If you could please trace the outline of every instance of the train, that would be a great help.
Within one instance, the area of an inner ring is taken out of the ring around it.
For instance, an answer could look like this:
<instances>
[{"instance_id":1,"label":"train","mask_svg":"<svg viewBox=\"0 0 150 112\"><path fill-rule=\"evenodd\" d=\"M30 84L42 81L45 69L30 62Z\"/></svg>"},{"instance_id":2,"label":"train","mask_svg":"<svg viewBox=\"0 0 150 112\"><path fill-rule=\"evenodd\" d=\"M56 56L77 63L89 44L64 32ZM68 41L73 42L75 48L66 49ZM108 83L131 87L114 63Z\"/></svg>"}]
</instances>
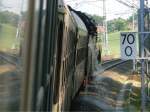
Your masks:
<instances>
[{"instance_id":1,"label":"train","mask_svg":"<svg viewBox=\"0 0 150 112\"><path fill-rule=\"evenodd\" d=\"M87 15L68 6L61 0L56 1L54 0L47 1L39 0L40 2L39 7L36 7L36 4L38 4L38 0L29 1L30 4L29 11L30 16L28 26L29 29L26 41L28 45L25 49L25 57L24 61L25 69L24 86L21 107L22 110L43 111L70 111L71 103L78 94L80 90L84 88L84 83L92 77L91 75L94 71L97 61L97 56L99 51L96 47L97 37L97 28L95 23L93 19L89 18Z\"/></svg>"},{"instance_id":2,"label":"train","mask_svg":"<svg viewBox=\"0 0 150 112\"><path fill-rule=\"evenodd\" d=\"M0 100L0 107L1 111L54 111L58 112L63 111L74 111L70 108L75 104L72 103L78 96L81 90L84 90L87 82L91 80L93 72L94 72L99 60L100 62L101 49L98 49L96 45L97 41L97 28L96 24L93 19L89 17L84 13L80 11L77 11L65 4L63 0L19 0L22 1L22 9L20 14L15 13L10 10L6 11L7 9L0 10L0 17L2 13L8 12L13 15L11 21L3 23L0 23L1 28L0 31L0 40L5 36L4 41L0 41L2 46L4 42L4 48L0 48ZM9 23L14 22L13 25ZM6 49L6 45L8 46Z\"/></svg>"}]
</instances>

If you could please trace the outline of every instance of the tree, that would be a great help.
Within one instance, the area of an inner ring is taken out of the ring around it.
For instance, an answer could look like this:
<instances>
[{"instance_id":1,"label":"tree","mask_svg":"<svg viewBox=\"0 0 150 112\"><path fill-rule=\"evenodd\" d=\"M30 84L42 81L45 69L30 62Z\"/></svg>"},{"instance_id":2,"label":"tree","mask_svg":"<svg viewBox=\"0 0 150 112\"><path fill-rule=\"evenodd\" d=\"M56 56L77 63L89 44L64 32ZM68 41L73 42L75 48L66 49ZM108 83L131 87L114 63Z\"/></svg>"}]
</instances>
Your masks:
<instances>
[{"instance_id":1,"label":"tree","mask_svg":"<svg viewBox=\"0 0 150 112\"><path fill-rule=\"evenodd\" d=\"M103 19L104 21L103 17L95 15L92 15L92 17L95 21L97 24L102 26L103 24Z\"/></svg>"},{"instance_id":2,"label":"tree","mask_svg":"<svg viewBox=\"0 0 150 112\"><path fill-rule=\"evenodd\" d=\"M110 22L109 20L107 26L108 32L113 32L117 29L116 28L114 20L110 20Z\"/></svg>"},{"instance_id":3,"label":"tree","mask_svg":"<svg viewBox=\"0 0 150 112\"><path fill-rule=\"evenodd\" d=\"M124 30L128 30L129 28L128 29L129 25L130 21L131 23L132 17L131 15L127 20L120 18L115 19L108 21L107 28L109 33L110 32L119 31ZM94 19L97 24L98 25L103 26L103 24L104 18L100 16L96 15L91 15L86 13L87 17L88 15L89 17ZM135 16L137 19L136 13Z\"/></svg>"},{"instance_id":4,"label":"tree","mask_svg":"<svg viewBox=\"0 0 150 112\"><path fill-rule=\"evenodd\" d=\"M2 0L0 0L0 12L2 8L3 7Z\"/></svg>"},{"instance_id":5,"label":"tree","mask_svg":"<svg viewBox=\"0 0 150 112\"><path fill-rule=\"evenodd\" d=\"M87 16L91 18L93 18L93 20L94 20L96 24L101 25L103 25L103 19L104 21L103 17L96 15L91 15L86 13Z\"/></svg>"},{"instance_id":6,"label":"tree","mask_svg":"<svg viewBox=\"0 0 150 112\"><path fill-rule=\"evenodd\" d=\"M20 17L16 14L12 12L8 11L1 11L0 14L0 23L5 24L10 24L14 26L17 26L19 18Z\"/></svg>"},{"instance_id":7,"label":"tree","mask_svg":"<svg viewBox=\"0 0 150 112\"><path fill-rule=\"evenodd\" d=\"M115 22L116 30L121 31L122 30L126 30L127 28L127 21L121 18L118 18Z\"/></svg>"},{"instance_id":8,"label":"tree","mask_svg":"<svg viewBox=\"0 0 150 112\"><path fill-rule=\"evenodd\" d=\"M131 16L126 20L131 23L133 22L133 15ZM136 13L134 13L134 19L137 20L138 18L138 14Z\"/></svg>"},{"instance_id":9,"label":"tree","mask_svg":"<svg viewBox=\"0 0 150 112\"><path fill-rule=\"evenodd\" d=\"M116 19L108 21L108 32L111 32L124 30L128 30L128 21L124 19L120 18Z\"/></svg>"}]
</instances>

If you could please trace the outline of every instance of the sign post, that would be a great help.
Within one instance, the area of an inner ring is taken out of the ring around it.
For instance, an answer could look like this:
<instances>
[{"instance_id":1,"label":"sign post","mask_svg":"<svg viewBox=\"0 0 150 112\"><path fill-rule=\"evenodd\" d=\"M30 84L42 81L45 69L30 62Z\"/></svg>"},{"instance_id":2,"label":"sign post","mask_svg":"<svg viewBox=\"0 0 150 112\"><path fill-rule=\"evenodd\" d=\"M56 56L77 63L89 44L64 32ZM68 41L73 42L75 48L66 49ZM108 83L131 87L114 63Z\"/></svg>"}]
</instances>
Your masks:
<instances>
[{"instance_id":1,"label":"sign post","mask_svg":"<svg viewBox=\"0 0 150 112\"><path fill-rule=\"evenodd\" d=\"M145 110L146 98L145 87L146 89L145 80L145 75L146 77L145 73L148 73L148 63L147 61L147 66L144 65L146 64L145 61L150 59L150 54L149 49L146 53L145 50L146 52L146 47L144 43L145 39L149 38L150 36L150 32L122 32L120 35L120 45L121 55L121 59L128 60L133 60L133 62L137 59L139 59L141 62L141 111L144 112ZM138 56L139 53L137 53L136 36L137 34L140 35L140 48L141 46L140 50L141 50L140 52L140 56ZM145 67L146 67L146 71L145 72ZM133 67L134 69L136 68L134 67Z\"/></svg>"},{"instance_id":2,"label":"sign post","mask_svg":"<svg viewBox=\"0 0 150 112\"><path fill-rule=\"evenodd\" d=\"M145 92L145 80L144 65L144 59L142 59L141 62L141 111L144 112L145 110L145 103L146 99ZM144 1L146 0L140 0L140 22L139 20L140 26L140 32L144 32ZM139 38L140 42L140 45L141 49L140 47L141 52L140 56L143 57L144 57L144 34L141 33L140 36L140 40Z\"/></svg>"},{"instance_id":3,"label":"sign post","mask_svg":"<svg viewBox=\"0 0 150 112\"><path fill-rule=\"evenodd\" d=\"M122 34L121 32L120 42L121 46L120 44L121 48L121 58L127 60L131 59L135 59L137 55L136 40L136 33L134 32L123 32Z\"/></svg>"}]
</instances>

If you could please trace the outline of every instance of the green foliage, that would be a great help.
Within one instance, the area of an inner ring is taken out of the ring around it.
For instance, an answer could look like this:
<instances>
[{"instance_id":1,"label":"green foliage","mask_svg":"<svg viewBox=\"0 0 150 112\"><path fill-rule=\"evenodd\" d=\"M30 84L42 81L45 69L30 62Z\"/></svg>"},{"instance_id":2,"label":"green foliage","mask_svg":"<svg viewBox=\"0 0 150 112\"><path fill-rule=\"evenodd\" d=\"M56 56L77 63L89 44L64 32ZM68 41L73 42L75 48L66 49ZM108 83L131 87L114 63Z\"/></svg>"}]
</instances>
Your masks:
<instances>
[{"instance_id":1,"label":"green foliage","mask_svg":"<svg viewBox=\"0 0 150 112\"><path fill-rule=\"evenodd\" d=\"M114 32L116 29L115 23L112 19L110 22L109 20L107 25L109 26L107 26L108 32Z\"/></svg>"},{"instance_id":2,"label":"green foliage","mask_svg":"<svg viewBox=\"0 0 150 112\"><path fill-rule=\"evenodd\" d=\"M133 22L133 15L131 16L126 20L131 23ZM134 15L134 19L137 20L138 18L138 14L136 12Z\"/></svg>"},{"instance_id":3,"label":"green foliage","mask_svg":"<svg viewBox=\"0 0 150 112\"><path fill-rule=\"evenodd\" d=\"M127 20L120 18L115 19L108 21L108 26L107 26L109 34L111 32L112 32L124 30L129 30L129 24L132 23L132 16L130 16ZM98 25L103 26L103 24L104 18L100 16L96 15L85 14L87 15L91 18L93 18ZM137 14L135 12L134 16L136 20L137 18Z\"/></svg>"},{"instance_id":4,"label":"green foliage","mask_svg":"<svg viewBox=\"0 0 150 112\"><path fill-rule=\"evenodd\" d=\"M3 0L0 0L0 11L2 7L3 6L2 1Z\"/></svg>"},{"instance_id":5,"label":"green foliage","mask_svg":"<svg viewBox=\"0 0 150 112\"><path fill-rule=\"evenodd\" d=\"M16 27L12 26L13 25L4 24L2 25L0 25L1 26L0 33L0 51L3 50L10 49L15 41L16 37Z\"/></svg>"},{"instance_id":6,"label":"green foliage","mask_svg":"<svg viewBox=\"0 0 150 112\"><path fill-rule=\"evenodd\" d=\"M116 19L113 20L109 21L108 22L108 32L120 31L123 30L128 30L128 24L127 20L120 18Z\"/></svg>"},{"instance_id":7,"label":"green foliage","mask_svg":"<svg viewBox=\"0 0 150 112\"><path fill-rule=\"evenodd\" d=\"M116 57L120 57L120 37L119 39L120 35L120 32L113 32L115 33L110 33L108 36L108 41L111 55L112 55Z\"/></svg>"},{"instance_id":8,"label":"green foliage","mask_svg":"<svg viewBox=\"0 0 150 112\"><path fill-rule=\"evenodd\" d=\"M103 17L95 15L92 15L92 17L98 25L103 25L103 19L104 21Z\"/></svg>"},{"instance_id":9,"label":"green foliage","mask_svg":"<svg viewBox=\"0 0 150 112\"><path fill-rule=\"evenodd\" d=\"M104 21L103 17L96 15L91 15L86 13L87 16L94 19L95 23L99 25L103 25L103 19Z\"/></svg>"},{"instance_id":10,"label":"green foliage","mask_svg":"<svg viewBox=\"0 0 150 112\"><path fill-rule=\"evenodd\" d=\"M17 26L19 20L19 16L16 14L12 12L6 11L1 11L0 14L0 24L10 24L14 26Z\"/></svg>"},{"instance_id":11,"label":"green foliage","mask_svg":"<svg viewBox=\"0 0 150 112\"><path fill-rule=\"evenodd\" d=\"M116 30L121 31L122 30L126 30L127 26L127 21L121 18L118 18L116 22L115 20L116 28Z\"/></svg>"}]
</instances>

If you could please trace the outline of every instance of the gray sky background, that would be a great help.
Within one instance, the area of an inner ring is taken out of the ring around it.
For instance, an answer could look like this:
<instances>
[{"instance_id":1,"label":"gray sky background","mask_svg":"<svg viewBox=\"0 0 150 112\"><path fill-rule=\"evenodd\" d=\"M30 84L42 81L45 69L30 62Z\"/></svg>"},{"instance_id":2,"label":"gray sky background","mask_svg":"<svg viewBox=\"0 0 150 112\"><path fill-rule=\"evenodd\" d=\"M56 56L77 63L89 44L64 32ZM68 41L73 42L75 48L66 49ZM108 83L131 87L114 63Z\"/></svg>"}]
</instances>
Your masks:
<instances>
[{"instance_id":1,"label":"gray sky background","mask_svg":"<svg viewBox=\"0 0 150 112\"><path fill-rule=\"evenodd\" d=\"M103 16L103 4L102 0L64 0L66 4L68 4L77 10L78 10L89 13L90 14L95 14L101 16ZM120 17L125 18L129 17L133 12L132 9L124 5L119 3L115 0L106 0L106 5L107 3L106 7L107 13L107 20L109 20ZM19 14L19 12L21 11L21 7L22 1L25 8L26 7L27 1L28 0L2 0L5 7L7 7L7 9ZM124 1L129 1L131 4L132 2L133 1L137 2L141 0L121 0ZM150 4L150 0L148 0L149 2Z\"/></svg>"},{"instance_id":2,"label":"gray sky background","mask_svg":"<svg viewBox=\"0 0 150 112\"><path fill-rule=\"evenodd\" d=\"M27 0L2 0L3 6L4 4L3 8L7 10L9 10L18 14L24 9L25 9L25 8L27 5Z\"/></svg>"},{"instance_id":3,"label":"gray sky background","mask_svg":"<svg viewBox=\"0 0 150 112\"><path fill-rule=\"evenodd\" d=\"M102 0L97 1L99 0L65 0L66 3L70 5L77 10L78 10L89 13L90 14L94 14L98 15L103 16L103 4ZM132 9L122 4L121 4L115 0L106 0L106 5L107 3L106 7L107 13L107 20L109 20L120 17L125 18L129 17L133 12ZM128 2L132 3L132 0L122 0L123 1L130 1ZM133 0L134 2L138 3L139 0Z\"/></svg>"}]
</instances>

